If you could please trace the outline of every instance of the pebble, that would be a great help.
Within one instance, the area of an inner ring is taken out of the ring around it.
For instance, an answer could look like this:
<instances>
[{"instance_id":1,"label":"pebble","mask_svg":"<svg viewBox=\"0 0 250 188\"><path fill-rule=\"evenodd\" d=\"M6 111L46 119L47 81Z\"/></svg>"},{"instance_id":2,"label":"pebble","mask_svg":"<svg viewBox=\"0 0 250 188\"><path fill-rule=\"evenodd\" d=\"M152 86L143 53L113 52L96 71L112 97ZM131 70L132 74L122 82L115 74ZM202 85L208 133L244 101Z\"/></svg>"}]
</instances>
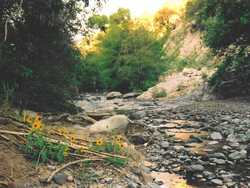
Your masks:
<instances>
[{"instance_id":1,"label":"pebble","mask_svg":"<svg viewBox=\"0 0 250 188\"><path fill-rule=\"evenodd\" d=\"M212 182L212 183L216 185L221 185L219 186L223 185L223 181L219 179L214 179L210 181Z\"/></svg>"},{"instance_id":2,"label":"pebble","mask_svg":"<svg viewBox=\"0 0 250 188\"><path fill-rule=\"evenodd\" d=\"M64 173L58 173L53 177L53 181L54 180L56 184L62 185L66 183L67 179L67 175Z\"/></svg>"},{"instance_id":3,"label":"pebble","mask_svg":"<svg viewBox=\"0 0 250 188\"><path fill-rule=\"evenodd\" d=\"M222 137L221 133L217 132L214 132L210 135L211 139L216 140L222 140L223 139L223 135Z\"/></svg>"}]
</instances>

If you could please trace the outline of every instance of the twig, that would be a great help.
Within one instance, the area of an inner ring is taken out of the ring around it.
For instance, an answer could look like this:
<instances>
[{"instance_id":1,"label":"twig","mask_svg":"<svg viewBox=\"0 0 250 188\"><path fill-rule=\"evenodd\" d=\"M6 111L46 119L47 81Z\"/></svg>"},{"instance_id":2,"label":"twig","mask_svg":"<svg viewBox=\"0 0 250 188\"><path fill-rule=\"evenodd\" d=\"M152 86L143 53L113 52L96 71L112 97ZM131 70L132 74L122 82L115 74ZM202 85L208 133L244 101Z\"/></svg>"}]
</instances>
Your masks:
<instances>
[{"instance_id":1,"label":"twig","mask_svg":"<svg viewBox=\"0 0 250 188\"><path fill-rule=\"evenodd\" d=\"M2 181L0 181L0 185L8 186L9 185L8 182Z\"/></svg>"},{"instance_id":2,"label":"twig","mask_svg":"<svg viewBox=\"0 0 250 188\"><path fill-rule=\"evenodd\" d=\"M27 133L19 132L4 130L0 130L0 133L5 134L18 135L26 136L29 134Z\"/></svg>"},{"instance_id":3,"label":"twig","mask_svg":"<svg viewBox=\"0 0 250 188\"><path fill-rule=\"evenodd\" d=\"M0 137L1 137L6 140L9 141L11 140L7 137L1 134Z\"/></svg>"},{"instance_id":4,"label":"twig","mask_svg":"<svg viewBox=\"0 0 250 188\"><path fill-rule=\"evenodd\" d=\"M81 159L83 160L78 160L71 162L68 163L59 168L52 172L52 174L48 177L47 181L48 183L51 182L51 181L56 174L67 167L78 163L81 163L89 161L101 161L104 159Z\"/></svg>"}]
</instances>

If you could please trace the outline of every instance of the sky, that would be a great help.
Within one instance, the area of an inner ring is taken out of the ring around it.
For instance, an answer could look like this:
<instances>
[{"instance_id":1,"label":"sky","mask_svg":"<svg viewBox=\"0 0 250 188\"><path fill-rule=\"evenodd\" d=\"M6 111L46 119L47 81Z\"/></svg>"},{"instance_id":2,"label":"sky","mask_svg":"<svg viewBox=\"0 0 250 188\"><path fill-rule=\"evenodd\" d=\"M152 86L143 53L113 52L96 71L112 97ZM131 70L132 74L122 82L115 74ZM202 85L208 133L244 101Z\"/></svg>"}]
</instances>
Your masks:
<instances>
[{"instance_id":1,"label":"sky","mask_svg":"<svg viewBox=\"0 0 250 188\"><path fill-rule=\"evenodd\" d=\"M108 15L109 15L115 12L120 8L126 8L130 9L131 13L133 17L149 16L153 16L159 9L165 5L169 6L173 8L178 7L183 4L183 2L186 0L107 0L107 2L104 6L102 12L103 14Z\"/></svg>"}]
</instances>

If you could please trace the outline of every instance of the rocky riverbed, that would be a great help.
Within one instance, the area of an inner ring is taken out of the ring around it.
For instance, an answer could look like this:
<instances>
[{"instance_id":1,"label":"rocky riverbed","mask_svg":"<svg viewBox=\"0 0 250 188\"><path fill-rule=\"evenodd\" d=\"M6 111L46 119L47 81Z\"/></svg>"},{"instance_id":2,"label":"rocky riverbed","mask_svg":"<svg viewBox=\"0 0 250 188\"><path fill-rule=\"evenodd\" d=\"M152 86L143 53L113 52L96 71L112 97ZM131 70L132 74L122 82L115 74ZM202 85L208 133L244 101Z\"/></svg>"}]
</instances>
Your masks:
<instances>
[{"instance_id":1,"label":"rocky riverbed","mask_svg":"<svg viewBox=\"0 0 250 188\"><path fill-rule=\"evenodd\" d=\"M131 94L124 98L120 95L111 97L108 101L105 95L99 95L87 94L82 96L77 100L76 104L84 109L89 115L94 114L102 114L106 113L108 117L113 114L125 114L133 121L126 133L130 141L135 144L137 149L145 154L145 160L149 162L145 165L145 169L148 173L159 174L155 178L155 187L164 187L163 183L168 177L161 174L168 173L179 175L187 180L188 183L202 188L207 187L221 187L225 188L234 187L244 188L250 186L250 106L248 103L233 101L220 101L198 102L183 100L162 101L158 100L152 101L139 101L134 98L137 94ZM139 183L135 182L129 187L140 187Z\"/></svg>"}]
</instances>

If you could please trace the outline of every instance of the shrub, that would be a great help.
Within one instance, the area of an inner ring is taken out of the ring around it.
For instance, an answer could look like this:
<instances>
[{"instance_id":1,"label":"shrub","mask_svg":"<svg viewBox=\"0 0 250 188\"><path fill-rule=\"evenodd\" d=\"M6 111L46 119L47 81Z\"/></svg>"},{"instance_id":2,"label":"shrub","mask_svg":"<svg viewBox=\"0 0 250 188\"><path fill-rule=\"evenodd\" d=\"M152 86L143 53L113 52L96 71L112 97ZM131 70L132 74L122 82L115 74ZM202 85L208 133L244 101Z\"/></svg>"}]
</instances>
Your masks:
<instances>
[{"instance_id":1,"label":"shrub","mask_svg":"<svg viewBox=\"0 0 250 188\"><path fill-rule=\"evenodd\" d=\"M214 91L218 94L224 97L245 96L249 95L250 93L250 55L249 57L250 52L250 48L245 46L241 46L237 47L232 45L233 48L232 48L228 50L224 60L223 60L222 64L220 64L217 71L212 77L209 81L210 85L210 86L214 87Z\"/></svg>"},{"instance_id":2,"label":"shrub","mask_svg":"<svg viewBox=\"0 0 250 188\"><path fill-rule=\"evenodd\" d=\"M64 162L65 156L66 154L67 156L68 147L64 145L60 144L56 144L50 143L46 140L46 138L39 134L34 133L30 133L27 137L27 142L24 146L24 150L27 156L28 157L33 160L36 160L39 164L39 162L43 162L45 163L49 161L47 160L52 160L62 163L60 162Z\"/></svg>"},{"instance_id":3,"label":"shrub","mask_svg":"<svg viewBox=\"0 0 250 188\"><path fill-rule=\"evenodd\" d=\"M208 46L216 50L222 48L226 47L230 44L237 41L238 38L242 37L245 39L244 42L246 44L250 42L250 11L249 13L250 7L250 1L241 0L237 1L229 0L230 1L210 0L191 0L187 3L186 12L187 18L195 20L198 28L204 31L204 40Z\"/></svg>"},{"instance_id":4,"label":"shrub","mask_svg":"<svg viewBox=\"0 0 250 188\"><path fill-rule=\"evenodd\" d=\"M158 98L162 98L167 97L167 94L165 90L161 89L159 90L157 90L153 91L153 98L157 98L156 99Z\"/></svg>"}]
</instances>

